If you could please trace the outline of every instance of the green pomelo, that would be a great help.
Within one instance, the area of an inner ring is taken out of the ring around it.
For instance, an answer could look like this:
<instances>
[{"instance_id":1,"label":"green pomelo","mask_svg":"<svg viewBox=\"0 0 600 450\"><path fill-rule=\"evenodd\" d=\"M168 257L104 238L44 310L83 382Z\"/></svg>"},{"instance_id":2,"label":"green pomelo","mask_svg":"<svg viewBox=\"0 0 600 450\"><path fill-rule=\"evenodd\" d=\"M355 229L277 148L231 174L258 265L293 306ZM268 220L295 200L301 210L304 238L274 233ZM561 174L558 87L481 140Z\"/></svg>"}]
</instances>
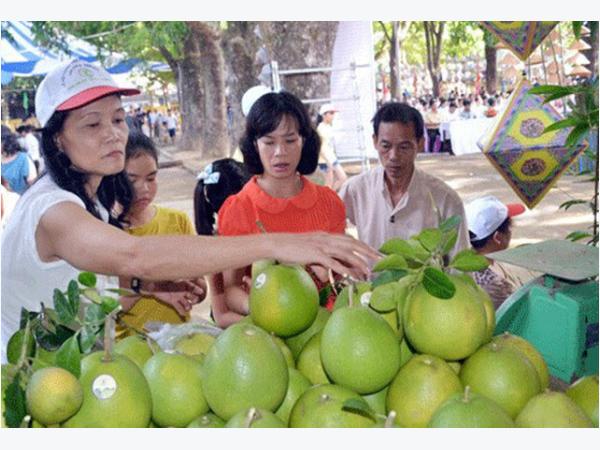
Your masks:
<instances>
[{"instance_id":1,"label":"green pomelo","mask_svg":"<svg viewBox=\"0 0 600 450\"><path fill-rule=\"evenodd\" d=\"M491 400L481 395L469 392L471 387L467 386L464 393L460 394L455 394L437 409L429 422L428 427L433 428L513 428L515 425L513 421L503 408Z\"/></svg>"},{"instance_id":2,"label":"green pomelo","mask_svg":"<svg viewBox=\"0 0 600 450\"><path fill-rule=\"evenodd\" d=\"M461 363L457 361L449 361L448 363L450 367L454 370L456 374L459 374L460 372L461 367Z\"/></svg>"},{"instance_id":3,"label":"green pomelo","mask_svg":"<svg viewBox=\"0 0 600 450\"><path fill-rule=\"evenodd\" d=\"M26 389L26 400L27 408L33 419L44 425L51 425L60 423L72 416L78 411L82 404L83 400L83 395L82 386L75 376L66 370L59 367L49 367L40 369L33 374L30 379Z\"/></svg>"},{"instance_id":4,"label":"green pomelo","mask_svg":"<svg viewBox=\"0 0 600 450\"><path fill-rule=\"evenodd\" d=\"M346 401L352 399L362 399L359 395L352 391L343 387L336 385L327 384L327 385L314 386L307 390L298 400L291 411L289 425L293 428L358 428L371 427L375 425L375 421L360 414L341 409Z\"/></svg>"},{"instance_id":5,"label":"green pomelo","mask_svg":"<svg viewBox=\"0 0 600 450\"><path fill-rule=\"evenodd\" d=\"M295 361L291 351L282 339L278 337L271 333L272 338L277 345L281 351L285 359L287 365L291 368L295 368Z\"/></svg>"},{"instance_id":6,"label":"green pomelo","mask_svg":"<svg viewBox=\"0 0 600 450\"><path fill-rule=\"evenodd\" d=\"M371 282L358 282L353 285L352 295L353 305L356 306L364 302L368 303L371 293ZM341 308L349 306L350 300L350 286L345 286L339 293L334 304L334 311Z\"/></svg>"},{"instance_id":7,"label":"green pomelo","mask_svg":"<svg viewBox=\"0 0 600 450\"><path fill-rule=\"evenodd\" d=\"M386 402L389 386L385 386L382 390L375 392L371 394L363 394L362 397L377 414L386 415Z\"/></svg>"},{"instance_id":8,"label":"green pomelo","mask_svg":"<svg viewBox=\"0 0 600 450\"><path fill-rule=\"evenodd\" d=\"M397 336L387 322L376 313L367 307L357 306L344 308L335 311L323 329L321 340L321 358L325 372L335 383L348 388L361 394L373 393L388 385L400 368L400 349Z\"/></svg>"},{"instance_id":9,"label":"green pomelo","mask_svg":"<svg viewBox=\"0 0 600 450\"><path fill-rule=\"evenodd\" d=\"M290 414L293 407L300 396L311 387L310 381L296 369L290 367L288 368L289 376L289 380L286 395L282 403L275 412L275 413L287 427Z\"/></svg>"},{"instance_id":10,"label":"green pomelo","mask_svg":"<svg viewBox=\"0 0 600 450\"><path fill-rule=\"evenodd\" d=\"M193 420L186 428L223 428L225 425L225 421L219 417L212 413L207 413Z\"/></svg>"},{"instance_id":11,"label":"green pomelo","mask_svg":"<svg viewBox=\"0 0 600 450\"><path fill-rule=\"evenodd\" d=\"M258 274L259 274L264 271L267 267L274 265L278 264L277 263L274 259L262 259L254 262L251 267L251 276L252 280L254 280Z\"/></svg>"},{"instance_id":12,"label":"green pomelo","mask_svg":"<svg viewBox=\"0 0 600 450\"><path fill-rule=\"evenodd\" d=\"M269 334L254 325L242 324L235 324L226 329L216 340L205 358L202 385L205 396L211 410L223 419L228 420L240 410L252 407L262 408L273 411L280 406L286 394L288 381L288 368L283 354Z\"/></svg>"},{"instance_id":13,"label":"green pomelo","mask_svg":"<svg viewBox=\"0 0 600 450\"><path fill-rule=\"evenodd\" d=\"M225 425L226 428L285 428L285 425L280 418L276 416L273 412L260 408L248 408L240 411L233 416Z\"/></svg>"},{"instance_id":14,"label":"green pomelo","mask_svg":"<svg viewBox=\"0 0 600 450\"><path fill-rule=\"evenodd\" d=\"M540 382L535 367L522 353L508 346L503 346L492 342L483 346L463 363L460 373L460 378L464 386L470 385L472 392L484 395L505 409L513 420L525 405L528 400L540 392Z\"/></svg>"},{"instance_id":15,"label":"green pomelo","mask_svg":"<svg viewBox=\"0 0 600 450\"><path fill-rule=\"evenodd\" d=\"M405 337L400 343L400 367L404 366L415 354L415 352L407 341Z\"/></svg>"},{"instance_id":16,"label":"green pomelo","mask_svg":"<svg viewBox=\"0 0 600 450\"><path fill-rule=\"evenodd\" d=\"M146 363L143 371L150 387L152 398L152 419L159 427L185 427L194 419L203 414L208 412L209 408L202 390L202 367L200 363L189 356L175 353L159 352L150 358Z\"/></svg>"},{"instance_id":17,"label":"green pomelo","mask_svg":"<svg viewBox=\"0 0 600 450\"><path fill-rule=\"evenodd\" d=\"M180 353L190 356L196 356L201 354L206 355L213 344L215 340L215 337L208 334L200 333L196 333L180 338L176 343L174 349Z\"/></svg>"},{"instance_id":18,"label":"green pomelo","mask_svg":"<svg viewBox=\"0 0 600 450\"><path fill-rule=\"evenodd\" d=\"M331 314L326 308L320 307L318 310L317 316L309 328L296 335L286 338L285 342L291 351L293 356L297 360L298 356L307 342L315 335L321 331L324 327Z\"/></svg>"},{"instance_id":19,"label":"green pomelo","mask_svg":"<svg viewBox=\"0 0 600 450\"><path fill-rule=\"evenodd\" d=\"M272 332L281 337L287 337L295 335L309 328L316 317L319 307L319 295L316 285L308 273L300 266L274 265L267 267L257 275L253 282L249 298L250 314L254 323L268 332Z\"/></svg>"},{"instance_id":20,"label":"green pomelo","mask_svg":"<svg viewBox=\"0 0 600 450\"><path fill-rule=\"evenodd\" d=\"M496 337L492 340L501 345L506 345L522 353L534 366L538 374L540 381L540 390L542 391L548 388L550 378L548 366L539 351L528 341L521 337L506 332Z\"/></svg>"},{"instance_id":21,"label":"green pomelo","mask_svg":"<svg viewBox=\"0 0 600 450\"><path fill-rule=\"evenodd\" d=\"M396 411L395 423L403 427L426 427L437 409L454 394L462 392L462 385L457 375L447 363L438 357L430 355L416 355L402 367L392 382L389 388L386 401L386 408L389 412Z\"/></svg>"},{"instance_id":22,"label":"green pomelo","mask_svg":"<svg viewBox=\"0 0 600 450\"><path fill-rule=\"evenodd\" d=\"M515 419L515 424L521 428L589 428L594 427L593 422L588 418L583 410L568 396L565 393L546 390L546 391L531 398Z\"/></svg>"},{"instance_id":23,"label":"green pomelo","mask_svg":"<svg viewBox=\"0 0 600 450\"><path fill-rule=\"evenodd\" d=\"M403 312L403 322L405 335L412 346L420 353L434 355L446 360L459 360L467 357L477 350L486 338L487 328L486 312L482 302L473 286L461 277L453 275L449 275L456 288L454 295L449 299L440 299L429 294L421 284L417 286L406 302Z\"/></svg>"},{"instance_id":24,"label":"green pomelo","mask_svg":"<svg viewBox=\"0 0 600 450\"><path fill-rule=\"evenodd\" d=\"M312 385L325 384L329 384L331 382L323 368L321 357L321 340L322 332L319 332L309 340L298 357L296 366L300 373L308 379Z\"/></svg>"},{"instance_id":25,"label":"green pomelo","mask_svg":"<svg viewBox=\"0 0 600 450\"><path fill-rule=\"evenodd\" d=\"M583 377L576 381L567 389L566 393L585 413L592 421L596 429L599 425L598 416L599 392L599 388L598 375L592 375Z\"/></svg>"},{"instance_id":26,"label":"green pomelo","mask_svg":"<svg viewBox=\"0 0 600 450\"><path fill-rule=\"evenodd\" d=\"M104 352L96 352L89 355L82 360L80 381L84 394L82 406L76 414L64 423L62 427L81 428L146 428L150 422L152 410L152 400L149 386L142 372L137 365L126 356L114 354L110 361L104 361Z\"/></svg>"},{"instance_id":27,"label":"green pomelo","mask_svg":"<svg viewBox=\"0 0 600 450\"><path fill-rule=\"evenodd\" d=\"M146 362L154 354L145 339L137 335L131 335L117 342L114 347L114 352L129 357L142 371Z\"/></svg>"},{"instance_id":28,"label":"green pomelo","mask_svg":"<svg viewBox=\"0 0 600 450\"><path fill-rule=\"evenodd\" d=\"M489 295L485 290L478 285L474 283L477 292L483 304L485 310L486 316L486 332L485 337L482 343L483 344L490 342L494 334L496 322L496 317L494 304Z\"/></svg>"}]
</instances>

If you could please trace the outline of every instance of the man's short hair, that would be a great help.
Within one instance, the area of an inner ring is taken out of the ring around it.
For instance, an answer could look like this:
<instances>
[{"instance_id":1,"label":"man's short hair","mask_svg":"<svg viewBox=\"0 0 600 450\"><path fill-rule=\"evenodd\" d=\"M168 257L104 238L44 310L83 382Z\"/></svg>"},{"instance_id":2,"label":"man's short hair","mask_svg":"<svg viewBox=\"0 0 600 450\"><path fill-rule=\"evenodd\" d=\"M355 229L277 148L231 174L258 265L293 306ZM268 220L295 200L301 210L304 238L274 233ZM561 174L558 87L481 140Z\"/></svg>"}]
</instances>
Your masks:
<instances>
[{"instance_id":1,"label":"man's short hair","mask_svg":"<svg viewBox=\"0 0 600 450\"><path fill-rule=\"evenodd\" d=\"M378 134L380 122L384 122L388 123L393 122L399 122L403 124L407 124L412 123L414 128L415 135L418 140L422 138L424 133L424 124L422 115L418 110L404 103L390 102L381 106L372 119L374 134L376 137Z\"/></svg>"}]
</instances>

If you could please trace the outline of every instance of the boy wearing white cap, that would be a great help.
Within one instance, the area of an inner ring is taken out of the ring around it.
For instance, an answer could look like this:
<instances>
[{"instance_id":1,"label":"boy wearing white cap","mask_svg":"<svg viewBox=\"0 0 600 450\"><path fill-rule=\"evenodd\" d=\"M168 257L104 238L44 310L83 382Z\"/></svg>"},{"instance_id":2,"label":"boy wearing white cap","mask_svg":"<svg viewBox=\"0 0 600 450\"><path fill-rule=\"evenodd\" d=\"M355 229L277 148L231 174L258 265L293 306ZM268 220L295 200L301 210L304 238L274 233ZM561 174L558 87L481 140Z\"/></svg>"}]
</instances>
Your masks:
<instances>
[{"instance_id":1,"label":"boy wearing white cap","mask_svg":"<svg viewBox=\"0 0 600 450\"><path fill-rule=\"evenodd\" d=\"M469 231L471 245L479 254L484 255L508 248L511 238L511 218L524 212L525 208L522 204L505 204L493 196L484 196L476 199L465 206L465 210ZM504 300L513 293L515 286L506 278L505 274L500 274L491 260L492 264L485 270L474 273L475 281L488 292L494 303L496 310Z\"/></svg>"}]
</instances>

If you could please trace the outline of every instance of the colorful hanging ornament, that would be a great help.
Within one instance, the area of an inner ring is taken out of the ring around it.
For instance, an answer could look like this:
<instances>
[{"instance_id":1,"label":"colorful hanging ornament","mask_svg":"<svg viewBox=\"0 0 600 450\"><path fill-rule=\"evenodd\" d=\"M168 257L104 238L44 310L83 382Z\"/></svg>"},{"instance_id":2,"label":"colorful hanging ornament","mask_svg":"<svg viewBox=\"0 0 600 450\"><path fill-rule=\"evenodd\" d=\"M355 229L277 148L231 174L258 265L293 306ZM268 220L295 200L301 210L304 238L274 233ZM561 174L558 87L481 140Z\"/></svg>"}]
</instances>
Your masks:
<instances>
[{"instance_id":1,"label":"colorful hanging ornament","mask_svg":"<svg viewBox=\"0 0 600 450\"><path fill-rule=\"evenodd\" d=\"M482 21L481 24L499 39L514 53L524 62L529 56L539 45L558 23L549 21L545 22L509 21L496 21L488 22Z\"/></svg>"},{"instance_id":2,"label":"colorful hanging ornament","mask_svg":"<svg viewBox=\"0 0 600 450\"><path fill-rule=\"evenodd\" d=\"M485 155L526 205L531 209L537 205L560 176L589 144L585 140L570 148L566 146L566 139L572 128L566 128L544 133L545 128L563 118L551 104L544 104L541 96L528 93L532 86L526 79L522 79L513 93L504 112L478 143Z\"/></svg>"}]
</instances>

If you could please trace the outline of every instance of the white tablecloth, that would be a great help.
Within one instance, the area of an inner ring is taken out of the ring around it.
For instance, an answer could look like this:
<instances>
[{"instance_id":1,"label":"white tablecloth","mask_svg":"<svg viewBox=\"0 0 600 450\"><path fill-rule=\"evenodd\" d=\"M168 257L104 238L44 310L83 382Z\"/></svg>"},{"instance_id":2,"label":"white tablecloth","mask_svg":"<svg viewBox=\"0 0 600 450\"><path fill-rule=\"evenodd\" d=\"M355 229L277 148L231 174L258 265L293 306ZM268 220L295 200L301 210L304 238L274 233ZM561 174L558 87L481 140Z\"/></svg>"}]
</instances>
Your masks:
<instances>
[{"instance_id":1,"label":"white tablecloth","mask_svg":"<svg viewBox=\"0 0 600 450\"><path fill-rule=\"evenodd\" d=\"M455 155L459 155L471 153L478 153L481 151L477 144L479 139L488 129L493 123L495 118L479 118L477 119L458 120L440 124L440 133L443 138L451 140L452 149Z\"/></svg>"}]
</instances>

